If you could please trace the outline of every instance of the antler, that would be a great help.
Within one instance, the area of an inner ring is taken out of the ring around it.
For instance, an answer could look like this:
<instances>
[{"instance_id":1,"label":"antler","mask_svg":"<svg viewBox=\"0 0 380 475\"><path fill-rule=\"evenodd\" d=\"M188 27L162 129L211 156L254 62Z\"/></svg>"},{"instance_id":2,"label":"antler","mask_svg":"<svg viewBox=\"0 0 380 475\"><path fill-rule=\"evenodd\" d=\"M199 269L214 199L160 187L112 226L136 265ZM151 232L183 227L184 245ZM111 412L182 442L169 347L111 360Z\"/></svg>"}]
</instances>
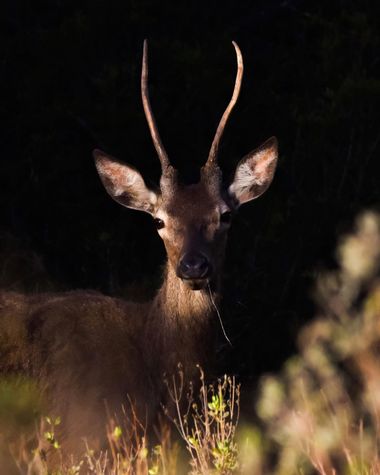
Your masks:
<instances>
[{"instance_id":1,"label":"antler","mask_svg":"<svg viewBox=\"0 0 380 475\"><path fill-rule=\"evenodd\" d=\"M149 96L148 87L148 46L146 38L143 45L143 58L141 80L141 93L144 110L150 131L154 146L156 150L161 163L162 171L164 175L167 172L170 166L170 162L166 151L162 143L151 107Z\"/></svg>"},{"instance_id":2,"label":"antler","mask_svg":"<svg viewBox=\"0 0 380 475\"><path fill-rule=\"evenodd\" d=\"M219 144L224 131L225 126L228 120L230 114L232 110L236 103L239 96L241 86L243 74L243 60L241 52L237 44L233 41L232 43L235 49L237 58L237 71L234 89L231 99L220 121L213 141L210 150L207 162L206 162L205 166L211 166L217 164L217 159Z\"/></svg>"}]
</instances>

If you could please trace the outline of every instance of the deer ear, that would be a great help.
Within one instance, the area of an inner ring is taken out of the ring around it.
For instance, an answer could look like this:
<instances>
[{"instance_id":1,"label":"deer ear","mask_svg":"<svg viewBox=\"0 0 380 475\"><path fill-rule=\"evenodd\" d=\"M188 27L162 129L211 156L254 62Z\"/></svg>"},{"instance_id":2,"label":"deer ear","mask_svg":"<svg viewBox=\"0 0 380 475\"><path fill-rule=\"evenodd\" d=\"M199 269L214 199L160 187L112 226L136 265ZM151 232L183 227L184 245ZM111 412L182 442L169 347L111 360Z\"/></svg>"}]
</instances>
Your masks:
<instances>
[{"instance_id":1,"label":"deer ear","mask_svg":"<svg viewBox=\"0 0 380 475\"><path fill-rule=\"evenodd\" d=\"M237 202L238 206L256 198L266 191L272 181L276 167L278 154L277 138L272 137L259 147L244 157L238 164L235 173L233 181L228 190L230 195Z\"/></svg>"},{"instance_id":2,"label":"deer ear","mask_svg":"<svg viewBox=\"0 0 380 475\"><path fill-rule=\"evenodd\" d=\"M138 171L133 167L121 162L99 150L94 150L93 153L97 170L104 186L111 197L120 204L126 207L147 212L152 214L157 200L157 194L146 187L144 180Z\"/></svg>"}]
</instances>

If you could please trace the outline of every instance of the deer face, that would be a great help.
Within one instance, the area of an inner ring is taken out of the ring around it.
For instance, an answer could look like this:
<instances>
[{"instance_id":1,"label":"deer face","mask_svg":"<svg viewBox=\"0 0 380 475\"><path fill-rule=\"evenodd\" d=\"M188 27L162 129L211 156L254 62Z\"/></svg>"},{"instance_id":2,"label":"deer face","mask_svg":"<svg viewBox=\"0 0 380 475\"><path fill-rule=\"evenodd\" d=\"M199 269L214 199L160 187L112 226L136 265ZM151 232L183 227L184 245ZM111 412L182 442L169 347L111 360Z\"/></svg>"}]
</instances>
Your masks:
<instances>
[{"instance_id":1,"label":"deer face","mask_svg":"<svg viewBox=\"0 0 380 475\"><path fill-rule=\"evenodd\" d=\"M241 204L256 198L266 190L273 178L277 157L277 142L273 137L256 150L247 155L237 166L234 177L230 186L223 188L220 169L214 166L202 168L200 183L185 186L178 183L174 171L161 180L161 191L157 192L147 187L141 175L136 169L113 158L98 150L94 152L97 169L104 185L110 196L123 206L147 212L152 215L158 232L164 243L170 263L176 273L190 288L197 290L212 282L221 272L227 235L233 215Z\"/></svg>"},{"instance_id":2,"label":"deer face","mask_svg":"<svg viewBox=\"0 0 380 475\"><path fill-rule=\"evenodd\" d=\"M232 216L241 204L257 198L267 189L273 178L277 160L277 142L275 138L271 138L260 147L246 155L238 164L232 181L226 188L222 184L222 173L217 163L217 154L219 142L226 122L239 94L243 69L242 57L239 49L234 42L238 63L238 71L233 96L220 122L206 163L201 170L201 178L199 183L187 186L182 185L178 180L177 172L171 165L161 141L150 105L147 87L147 45L144 41L144 51L141 88L144 108L153 141L162 166L162 173L159 192L147 187L140 173L134 168L98 150L93 151L98 172L107 191L121 205L146 212L152 215L159 234L163 241L167 252L169 262L179 278L192 289L199 290L217 278L221 271L227 234Z\"/></svg>"},{"instance_id":3,"label":"deer face","mask_svg":"<svg viewBox=\"0 0 380 475\"><path fill-rule=\"evenodd\" d=\"M166 199L162 199L160 205L155 213L155 222L160 236L163 240L171 266L175 269L177 276L193 289L201 288L219 273L224 251L227 232L230 222L230 209L219 192L215 192L204 183L200 183L184 187L178 187L175 193Z\"/></svg>"}]
</instances>

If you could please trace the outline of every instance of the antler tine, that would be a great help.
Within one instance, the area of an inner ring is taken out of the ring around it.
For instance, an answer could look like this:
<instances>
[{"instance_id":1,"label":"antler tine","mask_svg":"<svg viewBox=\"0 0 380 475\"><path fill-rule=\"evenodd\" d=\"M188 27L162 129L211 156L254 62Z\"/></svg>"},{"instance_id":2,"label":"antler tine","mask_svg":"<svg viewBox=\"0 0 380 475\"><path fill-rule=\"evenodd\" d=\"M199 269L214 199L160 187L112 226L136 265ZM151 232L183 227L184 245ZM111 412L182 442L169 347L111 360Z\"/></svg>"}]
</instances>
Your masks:
<instances>
[{"instance_id":1,"label":"antler tine","mask_svg":"<svg viewBox=\"0 0 380 475\"><path fill-rule=\"evenodd\" d=\"M162 143L158 130L151 106L149 97L148 86L148 44L145 38L143 46L143 57L141 79L141 93L144 110L146 118L150 131L154 146L156 150L161 163L163 174L170 166L170 162L166 151Z\"/></svg>"},{"instance_id":2,"label":"antler tine","mask_svg":"<svg viewBox=\"0 0 380 475\"><path fill-rule=\"evenodd\" d=\"M229 116L237 101L240 92L243 74L243 58L240 50L237 44L233 41L232 43L235 49L237 58L237 71L234 89L231 99L220 121L213 141L210 150L208 158L206 165L212 165L217 163L217 159L219 144L224 131L225 126L228 120Z\"/></svg>"}]
</instances>

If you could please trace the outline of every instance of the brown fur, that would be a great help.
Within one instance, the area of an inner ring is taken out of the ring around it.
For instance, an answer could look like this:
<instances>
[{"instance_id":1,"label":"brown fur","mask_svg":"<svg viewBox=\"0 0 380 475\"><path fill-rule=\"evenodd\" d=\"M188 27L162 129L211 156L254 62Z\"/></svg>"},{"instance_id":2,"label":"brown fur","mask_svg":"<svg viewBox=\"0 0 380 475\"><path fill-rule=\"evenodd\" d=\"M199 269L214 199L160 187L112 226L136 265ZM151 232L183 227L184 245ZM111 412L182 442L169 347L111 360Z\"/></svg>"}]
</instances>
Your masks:
<instances>
[{"instance_id":1,"label":"brown fur","mask_svg":"<svg viewBox=\"0 0 380 475\"><path fill-rule=\"evenodd\" d=\"M171 374L176 372L177 363L182 362L188 378L194 375L197 363L204 366L213 353L213 337L211 328L212 306L206 291L198 291L196 298L189 298L189 291L168 267L166 281L154 300L147 304L135 304L108 297L95 292L78 291L61 294L48 294L36 296L28 296L12 293L2 293L0 297L0 370L3 374L23 374L35 378L46 396L46 410L48 414L62 416L62 430L60 438L66 451L77 451L82 437L88 437L92 443L104 444L107 412L112 415L121 413L122 405L129 407L128 396L134 404L140 421L149 426L155 421L161 403L167 403L163 373Z\"/></svg>"}]
</instances>

